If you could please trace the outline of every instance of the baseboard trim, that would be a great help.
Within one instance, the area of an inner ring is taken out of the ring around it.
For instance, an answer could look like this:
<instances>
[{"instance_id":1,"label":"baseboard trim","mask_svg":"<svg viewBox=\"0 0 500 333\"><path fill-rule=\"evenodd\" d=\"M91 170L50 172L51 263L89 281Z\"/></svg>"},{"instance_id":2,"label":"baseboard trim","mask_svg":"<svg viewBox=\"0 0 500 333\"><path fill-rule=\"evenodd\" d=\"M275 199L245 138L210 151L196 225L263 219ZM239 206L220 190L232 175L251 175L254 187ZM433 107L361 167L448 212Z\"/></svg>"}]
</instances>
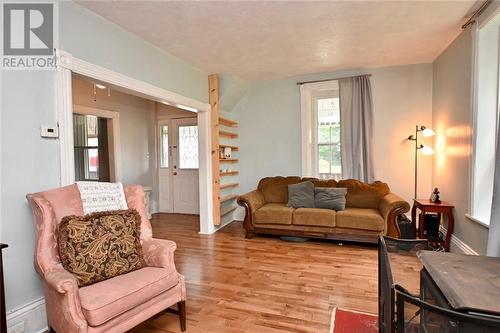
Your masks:
<instances>
[{"instance_id":1,"label":"baseboard trim","mask_svg":"<svg viewBox=\"0 0 500 333\"><path fill-rule=\"evenodd\" d=\"M24 322L24 333L41 333L46 332L48 327L47 324L46 314L45 297L40 297L42 298L37 299L22 306L12 310L7 313L7 332L9 332L9 328L20 323Z\"/></svg>"},{"instance_id":2,"label":"baseboard trim","mask_svg":"<svg viewBox=\"0 0 500 333\"><path fill-rule=\"evenodd\" d=\"M450 247L450 251L453 252L458 252L463 254L472 255L478 255L480 254L470 247L470 246L454 235L452 235L451 240ZM440 225L440 229L443 234L446 235L447 230L445 227L441 226Z\"/></svg>"},{"instance_id":3,"label":"baseboard trim","mask_svg":"<svg viewBox=\"0 0 500 333\"><path fill-rule=\"evenodd\" d=\"M244 207L239 206L235 211L233 217L234 220L239 221L244 221L245 215L246 213Z\"/></svg>"}]
</instances>

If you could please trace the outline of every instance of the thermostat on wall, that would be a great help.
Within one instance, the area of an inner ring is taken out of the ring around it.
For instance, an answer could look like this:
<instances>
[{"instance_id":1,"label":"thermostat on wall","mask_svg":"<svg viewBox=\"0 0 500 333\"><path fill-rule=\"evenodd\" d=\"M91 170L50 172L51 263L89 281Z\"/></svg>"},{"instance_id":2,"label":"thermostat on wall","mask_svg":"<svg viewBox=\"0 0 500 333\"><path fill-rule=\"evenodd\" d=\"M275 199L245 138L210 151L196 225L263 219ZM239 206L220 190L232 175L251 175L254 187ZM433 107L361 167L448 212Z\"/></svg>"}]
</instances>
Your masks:
<instances>
[{"instance_id":1,"label":"thermostat on wall","mask_svg":"<svg viewBox=\"0 0 500 333\"><path fill-rule=\"evenodd\" d=\"M40 128L41 133L41 137L48 138L58 138L58 127L41 126L41 130Z\"/></svg>"}]
</instances>

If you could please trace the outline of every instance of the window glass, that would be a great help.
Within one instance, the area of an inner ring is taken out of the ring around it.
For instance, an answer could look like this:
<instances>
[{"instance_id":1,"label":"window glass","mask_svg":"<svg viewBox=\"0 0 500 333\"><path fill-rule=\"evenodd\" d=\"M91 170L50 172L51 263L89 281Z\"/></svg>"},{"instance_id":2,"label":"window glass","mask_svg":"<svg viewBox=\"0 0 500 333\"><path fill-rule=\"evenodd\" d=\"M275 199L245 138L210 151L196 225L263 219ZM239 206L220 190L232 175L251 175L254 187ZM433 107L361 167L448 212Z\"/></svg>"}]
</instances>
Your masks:
<instances>
[{"instance_id":1,"label":"window glass","mask_svg":"<svg viewBox=\"0 0 500 333\"><path fill-rule=\"evenodd\" d=\"M336 178L340 178L341 174L340 118L339 97L334 97L332 98L321 98L317 99L317 132L318 160L317 162L319 177L325 179Z\"/></svg>"},{"instance_id":2,"label":"window glass","mask_svg":"<svg viewBox=\"0 0 500 333\"><path fill-rule=\"evenodd\" d=\"M199 165L198 146L198 125L191 125L189 126L179 126L179 167L182 169L197 169Z\"/></svg>"},{"instance_id":3,"label":"window glass","mask_svg":"<svg viewBox=\"0 0 500 333\"><path fill-rule=\"evenodd\" d=\"M99 169L99 134L99 117L88 115L73 114L74 130L74 140L75 162L75 179L78 181L86 180L91 181L100 180Z\"/></svg>"},{"instance_id":4,"label":"window glass","mask_svg":"<svg viewBox=\"0 0 500 333\"><path fill-rule=\"evenodd\" d=\"M160 158L160 168L168 168L169 166L169 152L168 131L168 127L167 125L164 125L160 126L160 147L161 151Z\"/></svg>"}]
</instances>

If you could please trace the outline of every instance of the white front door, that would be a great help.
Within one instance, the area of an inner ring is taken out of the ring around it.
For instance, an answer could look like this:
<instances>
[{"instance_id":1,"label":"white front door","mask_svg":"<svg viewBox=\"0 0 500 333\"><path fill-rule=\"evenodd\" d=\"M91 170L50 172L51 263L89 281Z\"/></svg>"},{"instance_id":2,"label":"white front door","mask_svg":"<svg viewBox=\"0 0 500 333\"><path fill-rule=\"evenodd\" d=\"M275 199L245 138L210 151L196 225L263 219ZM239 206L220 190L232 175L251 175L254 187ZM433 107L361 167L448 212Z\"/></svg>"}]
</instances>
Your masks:
<instances>
[{"instance_id":1,"label":"white front door","mask_svg":"<svg viewBox=\"0 0 500 333\"><path fill-rule=\"evenodd\" d=\"M160 161L159 175L160 199L160 212L168 212L190 214L199 214L199 175L198 168L199 164L198 143L198 133L197 118L184 118L182 119L173 119L169 121L159 121L160 137L159 161Z\"/></svg>"}]
</instances>

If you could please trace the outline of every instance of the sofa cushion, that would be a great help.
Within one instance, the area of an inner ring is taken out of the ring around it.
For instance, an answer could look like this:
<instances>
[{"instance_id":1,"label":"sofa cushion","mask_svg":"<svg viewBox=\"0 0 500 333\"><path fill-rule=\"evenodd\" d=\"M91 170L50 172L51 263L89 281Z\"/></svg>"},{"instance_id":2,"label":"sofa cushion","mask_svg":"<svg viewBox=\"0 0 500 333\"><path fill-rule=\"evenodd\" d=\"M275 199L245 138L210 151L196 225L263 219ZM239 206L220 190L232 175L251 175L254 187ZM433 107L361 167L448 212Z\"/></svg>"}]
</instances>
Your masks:
<instances>
[{"instance_id":1,"label":"sofa cushion","mask_svg":"<svg viewBox=\"0 0 500 333\"><path fill-rule=\"evenodd\" d=\"M377 209L359 208L347 208L342 211L338 211L336 215L336 226L340 228L346 228L367 230L374 231L383 231L385 224L384 220L380 213Z\"/></svg>"},{"instance_id":2,"label":"sofa cushion","mask_svg":"<svg viewBox=\"0 0 500 333\"><path fill-rule=\"evenodd\" d=\"M352 179L340 180L337 186L347 188L348 190L346 197L346 207L361 208L367 208L378 209L380 201L384 196L390 193L389 186L385 183L378 181L370 184Z\"/></svg>"},{"instance_id":3,"label":"sofa cushion","mask_svg":"<svg viewBox=\"0 0 500 333\"><path fill-rule=\"evenodd\" d=\"M261 179L258 185L258 189L263 195L265 199L266 203L281 203L286 204L288 201L288 185L293 184L299 183L302 178L293 176L287 177L283 177L279 176L277 177L269 177Z\"/></svg>"},{"instance_id":4,"label":"sofa cushion","mask_svg":"<svg viewBox=\"0 0 500 333\"><path fill-rule=\"evenodd\" d=\"M111 279L88 286L79 289L79 293L82 311L90 326L99 326L117 316L128 311L175 286L179 282L179 277L178 273L164 268L150 267L146 267Z\"/></svg>"},{"instance_id":5,"label":"sofa cushion","mask_svg":"<svg viewBox=\"0 0 500 333\"><path fill-rule=\"evenodd\" d=\"M291 207L288 207L284 204L280 204L273 203L269 204L266 204L253 213L253 222L257 224L282 224L287 225L292 223L292 214L295 209Z\"/></svg>"},{"instance_id":6,"label":"sofa cushion","mask_svg":"<svg viewBox=\"0 0 500 333\"><path fill-rule=\"evenodd\" d=\"M314 189L315 195L315 207L318 208L330 209L338 211L345 209L346 202L346 198L347 188L339 188L317 187Z\"/></svg>"},{"instance_id":7,"label":"sofa cushion","mask_svg":"<svg viewBox=\"0 0 500 333\"><path fill-rule=\"evenodd\" d=\"M334 210L317 208L297 208L293 213L292 222L294 225L309 226L314 226L335 227L336 213Z\"/></svg>"},{"instance_id":8,"label":"sofa cushion","mask_svg":"<svg viewBox=\"0 0 500 333\"><path fill-rule=\"evenodd\" d=\"M297 208L315 208L315 192L313 183L309 181L305 181L295 184L288 185L288 201L287 206Z\"/></svg>"}]
</instances>

